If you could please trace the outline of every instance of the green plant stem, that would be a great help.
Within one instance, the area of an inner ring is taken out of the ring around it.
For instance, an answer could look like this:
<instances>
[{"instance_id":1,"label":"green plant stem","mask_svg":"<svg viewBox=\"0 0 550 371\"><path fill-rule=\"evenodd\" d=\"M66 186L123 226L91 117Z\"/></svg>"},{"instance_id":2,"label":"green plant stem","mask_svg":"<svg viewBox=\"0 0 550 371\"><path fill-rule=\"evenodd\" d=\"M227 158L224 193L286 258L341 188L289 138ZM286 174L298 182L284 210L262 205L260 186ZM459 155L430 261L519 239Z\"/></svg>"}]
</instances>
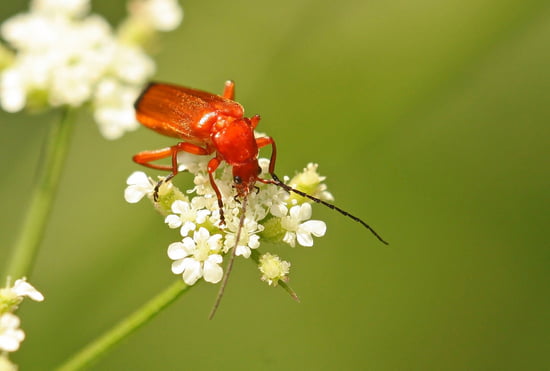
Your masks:
<instances>
[{"instance_id":1,"label":"green plant stem","mask_svg":"<svg viewBox=\"0 0 550 371\"><path fill-rule=\"evenodd\" d=\"M65 108L61 119L52 125L44 146L39 165L38 174L25 219L14 246L11 257L7 265L6 276L10 276L13 280L29 275L48 220L65 159L68 151L73 125L75 111L69 108Z\"/></svg>"},{"instance_id":2,"label":"green plant stem","mask_svg":"<svg viewBox=\"0 0 550 371\"><path fill-rule=\"evenodd\" d=\"M163 309L173 302L182 294L190 288L179 278L175 283L170 286L164 291L152 299L142 307L122 321L109 331L88 345L83 349L58 368L58 371L64 371L77 370L81 369L97 359L126 337L149 321Z\"/></svg>"}]
</instances>

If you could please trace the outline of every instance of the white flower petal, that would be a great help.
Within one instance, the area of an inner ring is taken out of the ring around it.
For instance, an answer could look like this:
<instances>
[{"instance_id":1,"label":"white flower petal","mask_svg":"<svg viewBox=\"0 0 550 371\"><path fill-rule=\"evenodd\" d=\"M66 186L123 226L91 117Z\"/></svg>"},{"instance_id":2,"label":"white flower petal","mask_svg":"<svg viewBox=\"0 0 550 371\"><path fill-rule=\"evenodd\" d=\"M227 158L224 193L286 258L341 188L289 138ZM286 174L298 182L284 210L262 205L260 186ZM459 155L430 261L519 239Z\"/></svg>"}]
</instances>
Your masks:
<instances>
[{"instance_id":1,"label":"white flower petal","mask_svg":"<svg viewBox=\"0 0 550 371\"><path fill-rule=\"evenodd\" d=\"M202 269L201 264L197 261L193 259L185 259L184 266L185 264L185 269L182 276L185 283L189 285L195 284L198 279L202 277Z\"/></svg>"},{"instance_id":2,"label":"white flower petal","mask_svg":"<svg viewBox=\"0 0 550 371\"><path fill-rule=\"evenodd\" d=\"M310 220L303 223L299 226L299 231L305 231L312 234L317 237L321 237L325 235L326 231L326 224L322 221L314 220Z\"/></svg>"},{"instance_id":3,"label":"white flower petal","mask_svg":"<svg viewBox=\"0 0 550 371\"><path fill-rule=\"evenodd\" d=\"M171 271L175 274L180 274L184 271L186 266L182 258L173 262L171 266Z\"/></svg>"},{"instance_id":4,"label":"white flower petal","mask_svg":"<svg viewBox=\"0 0 550 371\"><path fill-rule=\"evenodd\" d=\"M173 260L182 259L190 254L184 249L184 244L181 242L174 242L169 245L168 250L168 254L169 258Z\"/></svg>"},{"instance_id":5,"label":"white flower petal","mask_svg":"<svg viewBox=\"0 0 550 371\"><path fill-rule=\"evenodd\" d=\"M222 238L222 235L220 234L215 234L208 239L208 243L209 249L215 251L219 250L220 246L220 242Z\"/></svg>"},{"instance_id":6,"label":"white flower petal","mask_svg":"<svg viewBox=\"0 0 550 371\"><path fill-rule=\"evenodd\" d=\"M196 222L199 224L201 224L205 222L207 217L210 213L210 211L208 210L200 210L196 211Z\"/></svg>"},{"instance_id":7,"label":"white flower petal","mask_svg":"<svg viewBox=\"0 0 550 371\"><path fill-rule=\"evenodd\" d=\"M190 231L191 231L196 229L196 224L190 221L186 221L182 226L180 230L180 234L184 237L188 235Z\"/></svg>"},{"instance_id":8,"label":"white flower petal","mask_svg":"<svg viewBox=\"0 0 550 371\"><path fill-rule=\"evenodd\" d=\"M149 180L147 176L144 172L140 171L135 171L128 177L126 181L127 185L139 185L145 187L150 186L150 184Z\"/></svg>"},{"instance_id":9,"label":"white flower petal","mask_svg":"<svg viewBox=\"0 0 550 371\"><path fill-rule=\"evenodd\" d=\"M306 202L302 204L299 210L299 219L302 220L307 220L311 218L312 212L311 204Z\"/></svg>"},{"instance_id":10,"label":"white flower petal","mask_svg":"<svg viewBox=\"0 0 550 371\"><path fill-rule=\"evenodd\" d=\"M169 228L174 229L179 227L182 225L182 221L181 220L177 215L171 214L167 216L166 215L165 222Z\"/></svg>"},{"instance_id":11,"label":"white flower petal","mask_svg":"<svg viewBox=\"0 0 550 371\"><path fill-rule=\"evenodd\" d=\"M259 242L260 237L257 235L251 235L249 238L248 246L252 249L257 249L260 245L260 240Z\"/></svg>"},{"instance_id":12,"label":"white flower petal","mask_svg":"<svg viewBox=\"0 0 550 371\"><path fill-rule=\"evenodd\" d=\"M202 227L197 231L195 231L193 239L198 243L203 241L206 242L210 236L210 233L206 228Z\"/></svg>"},{"instance_id":13,"label":"white flower petal","mask_svg":"<svg viewBox=\"0 0 550 371\"><path fill-rule=\"evenodd\" d=\"M222 259L220 255L215 254L210 256L204 263L204 268L203 266L204 274L204 280L211 283L218 283L222 279L223 275L223 269L217 264L221 263Z\"/></svg>"},{"instance_id":14,"label":"white flower petal","mask_svg":"<svg viewBox=\"0 0 550 371\"><path fill-rule=\"evenodd\" d=\"M242 256L245 258L249 258L251 254L251 251L249 247L248 246L238 245L237 248L236 253L235 251L236 256Z\"/></svg>"},{"instance_id":15,"label":"white flower petal","mask_svg":"<svg viewBox=\"0 0 550 371\"><path fill-rule=\"evenodd\" d=\"M297 232L296 235L298 243L302 246L310 247L313 246L313 239L310 233L304 232Z\"/></svg>"},{"instance_id":16,"label":"white flower petal","mask_svg":"<svg viewBox=\"0 0 550 371\"><path fill-rule=\"evenodd\" d=\"M190 208L189 203L186 202L181 200L177 200L173 202L171 206L171 210L176 214L182 214L188 212Z\"/></svg>"},{"instance_id":17,"label":"white flower petal","mask_svg":"<svg viewBox=\"0 0 550 371\"><path fill-rule=\"evenodd\" d=\"M285 217L288 211L287 207L282 203L278 203L273 205L272 205L270 209L271 214L275 216L276 217Z\"/></svg>"},{"instance_id":18,"label":"white flower petal","mask_svg":"<svg viewBox=\"0 0 550 371\"><path fill-rule=\"evenodd\" d=\"M145 196L146 192L144 192L142 188L137 186L132 185L132 186L127 187L124 192L124 197L127 203L136 203L138 202Z\"/></svg>"},{"instance_id":19,"label":"white flower petal","mask_svg":"<svg viewBox=\"0 0 550 371\"><path fill-rule=\"evenodd\" d=\"M292 232L286 232L284 237L283 238L283 242L287 243L288 244L292 247L295 247L296 238L296 234Z\"/></svg>"},{"instance_id":20,"label":"white flower petal","mask_svg":"<svg viewBox=\"0 0 550 371\"><path fill-rule=\"evenodd\" d=\"M44 297L41 293L24 279L16 280L12 289L18 296L26 296L36 301L43 301Z\"/></svg>"}]
</instances>

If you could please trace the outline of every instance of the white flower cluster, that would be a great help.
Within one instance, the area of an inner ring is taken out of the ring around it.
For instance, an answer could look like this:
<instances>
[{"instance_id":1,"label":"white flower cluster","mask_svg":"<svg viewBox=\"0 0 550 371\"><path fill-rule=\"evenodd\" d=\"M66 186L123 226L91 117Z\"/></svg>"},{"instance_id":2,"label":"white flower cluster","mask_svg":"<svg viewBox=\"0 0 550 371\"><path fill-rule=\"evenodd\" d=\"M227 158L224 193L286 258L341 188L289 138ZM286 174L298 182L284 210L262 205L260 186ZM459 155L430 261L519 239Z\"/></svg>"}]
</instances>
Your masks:
<instances>
[{"instance_id":1,"label":"white flower cluster","mask_svg":"<svg viewBox=\"0 0 550 371\"><path fill-rule=\"evenodd\" d=\"M13 352L18 350L21 342L25 339L25 333L19 328L20 324L20 319L14 312L25 296L35 301L43 301L45 297L23 278L16 280L13 286L7 285L7 287L0 289L0 351L5 352ZM11 365L10 361L5 356L0 358L0 369L4 369Z\"/></svg>"},{"instance_id":2,"label":"white flower cluster","mask_svg":"<svg viewBox=\"0 0 550 371\"><path fill-rule=\"evenodd\" d=\"M191 285L201 278L208 282L217 283L223 278L222 260L235 246L242 208L241 201L234 197L231 167L224 164L216 172L216 183L222 193L224 206L225 225L220 227L220 214L216 195L210 184L206 168L209 157L179 153L180 170L186 170L194 175L195 187L184 194L171 183L163 183L159 191L159 200L154 205L165 217L165 221L169 228L179 230L182 240L171 244L168 248L168 257L173 260L172 273L181 274L186 284ZM313 246L313 236L320 237L326 233L326 226L324 222L311 219L311 205L309 199L292 197L282 189L274 185L257 182L259 190L248 195L248 201L244 221L235 255L253 259L257 263L262 274L261 279L273 286L287 281L290 264L276 256L268 253L260 256L258 249L263 242L284 243L294 247L297 243L302 246ZM309 164L307 168L291 180L285 177L284 181L299 189L313 190L312 195L325 200L333 198L320 182L325 179L316 173L317 165ZM151 200L157 183L142 172L135 172L128 178L125 199L131 203L136 203L146 196ZM259 159L263 174L268 174L269 159Z\"/></svg>"},{"instance_id":3,"label":"white flower cluster","mask_svg":"<svg viewBox=\"0 0 550 371\"><path fill-rule=\"evenodd\" d=\"M78 107L90 102L102 135L109 139L116 139L125 132L138 128L133 105L145 82L154 74L155 66L151 58L144 52L142 44L146 41L136 35L144 35L144 31L127 25L138 24L151 33L155 30L168 31L178 26L183 15L176 0L133 0L129 7L130 15L118 32L114 31L105 19L95 14L89 14L89 0L31 0L29 12L15 15L4 22L0 29L1 36L14 52L10 56L3 47L0 80L0 104L7 112L16 112L26 108L37 108L67 106ZM127 33L134 32L134 38Z\"/></svg>"}]
</instances>

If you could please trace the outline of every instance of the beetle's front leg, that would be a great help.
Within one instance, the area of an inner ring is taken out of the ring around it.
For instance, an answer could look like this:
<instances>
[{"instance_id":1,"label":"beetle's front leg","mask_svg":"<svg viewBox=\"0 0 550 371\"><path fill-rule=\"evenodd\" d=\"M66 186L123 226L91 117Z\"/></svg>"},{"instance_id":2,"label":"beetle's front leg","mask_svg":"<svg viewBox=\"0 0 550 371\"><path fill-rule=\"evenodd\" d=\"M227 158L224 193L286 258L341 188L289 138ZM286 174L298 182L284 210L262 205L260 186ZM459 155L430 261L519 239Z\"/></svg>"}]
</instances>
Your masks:
<instances>
[{"instance_id":1,"label":"beetle's front leg","mask_svg":"<svg viewBox=\"0 0 550 371\"><path fill-rule=\"evenodd\" d=\"M172 172L165 178L157 183L154 189L153 197L155 202L158 201L158 195L159 189L162 184L171 180L178 172L177 154L182 151L198 155L207 155L213 152L194 144L183 142L181 142L173 146L157 150L145 151L139 153L133 156L133 161L144 166L155 169L170 171ZM154 164L151 162L158 160L163 159L171 156L171 166L167 165Z\"/></svg>"},{"instance_id":2,"label":"beetle's front leg","mask_svg":"<svg viewBox=\"0 0 550 371\"><path fill-rule=\"evenodd\" d=\"M280 182L281 182L274 172L275 165L276 159L276 145L274 139L270 137L263 137L256 139L256 141L258 148L261 148L270 144L271 144L272 148L272 152L271 154L269 168L269 172L271 176L275 181Z\"/></svg>"},{"instance_id":3,"label":"beetle's front leg","mask_svg":"<svg viewBox=\"0 0 550 371\"><path fill-rule=\"evenodd\" d=\"M213 175L215 171L219 166L221 161L217 157L213 157L209 162L207 167L210 181L212 187L216 194L217 198L220 215L220 225L225 225L225 219L223 209L223 204L221 192L215 182Z\"/></svg>"}]
</instances>

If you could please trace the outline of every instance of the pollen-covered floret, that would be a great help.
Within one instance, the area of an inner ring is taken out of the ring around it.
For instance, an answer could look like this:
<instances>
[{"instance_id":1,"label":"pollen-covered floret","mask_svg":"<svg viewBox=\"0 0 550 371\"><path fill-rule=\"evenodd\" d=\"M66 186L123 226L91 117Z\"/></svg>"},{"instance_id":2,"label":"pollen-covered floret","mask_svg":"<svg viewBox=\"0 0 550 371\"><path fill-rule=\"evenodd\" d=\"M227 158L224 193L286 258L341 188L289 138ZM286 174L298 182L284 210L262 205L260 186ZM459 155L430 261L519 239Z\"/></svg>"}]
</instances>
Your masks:
<instances>
[{"instance_id":1,"label":"pollen-covered floret","mask_svg":"<svg viewBox=\"0 0 550 371\"><path fill-rule=\"evenodd\" d=\"M266 282L272 286L277 286L278 282L281 281L285 282L288 281L288 276L290 269L291 264L289 262L281 260L277 255L273 255L269 253L265 253L260 257L259 262L259 269L262 274L261 280Z\"/></svg>"}]
</instances>

